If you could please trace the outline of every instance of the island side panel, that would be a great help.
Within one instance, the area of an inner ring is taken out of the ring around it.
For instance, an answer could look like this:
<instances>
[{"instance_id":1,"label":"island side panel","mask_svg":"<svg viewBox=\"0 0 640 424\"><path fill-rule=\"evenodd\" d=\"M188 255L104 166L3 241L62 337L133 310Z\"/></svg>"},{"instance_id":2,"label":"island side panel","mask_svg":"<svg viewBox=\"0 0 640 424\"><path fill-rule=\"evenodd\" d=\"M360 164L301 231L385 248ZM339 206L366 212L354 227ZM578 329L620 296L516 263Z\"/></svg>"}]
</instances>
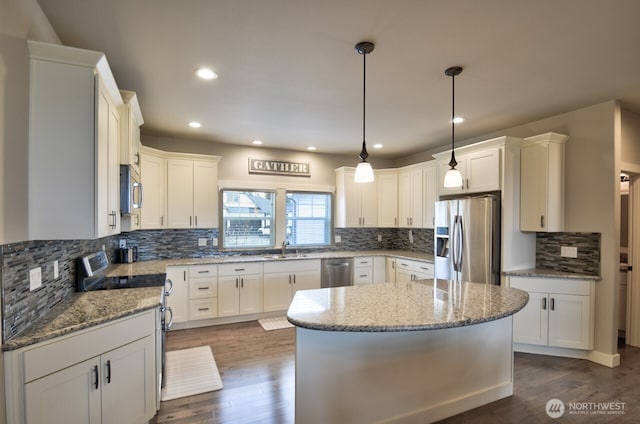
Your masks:
<instances>
[{"instance_id":1,"label":"island side panel","mask_svg":"<svg viewBox=\"0 0 640 424\"><path fill-rule=\"evenodd\" d=\"M396 332L343 332L310 330L298 327L296 331L296 423L352 422L356 423L381 422L423 423L436 421L508 396L513 394L512 316L480 324L439 330Z\"/></svg>"}]
</instances>

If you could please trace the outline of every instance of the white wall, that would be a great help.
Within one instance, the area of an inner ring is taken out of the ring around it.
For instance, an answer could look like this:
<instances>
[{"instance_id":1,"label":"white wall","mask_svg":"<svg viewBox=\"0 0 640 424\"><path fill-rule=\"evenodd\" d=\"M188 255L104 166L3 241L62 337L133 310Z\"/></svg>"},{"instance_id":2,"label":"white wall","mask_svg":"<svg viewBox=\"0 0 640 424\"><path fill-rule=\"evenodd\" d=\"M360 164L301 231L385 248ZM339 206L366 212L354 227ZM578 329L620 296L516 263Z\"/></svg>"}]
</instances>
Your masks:
<instances>
[{"instance_id":1,"label":"white wall","mask_svg":"<svg viewBox=\"0 0 640 424\"><path fill-rule=\"evenodd\" d=\"M335 174L334 169L343 166L356 166L359 161L358 155L337 155L309 152L300 152L249 146L242 147L199 140L191 140L147 135L143 134L141 138L143 145L167 151L216 155L222 157L218 165L218 176L219 180L263 181L267 179L276 179L284 184L289 183L294 184L335 185ZM248 174L248 161L249 157L263 159L275 159L304 162L309 162L311 177L295 177L260 175ZM372 154L369 160L375 169L387 167L392 167L392 162L376 158Z\"/></svg>"}]
</instances>

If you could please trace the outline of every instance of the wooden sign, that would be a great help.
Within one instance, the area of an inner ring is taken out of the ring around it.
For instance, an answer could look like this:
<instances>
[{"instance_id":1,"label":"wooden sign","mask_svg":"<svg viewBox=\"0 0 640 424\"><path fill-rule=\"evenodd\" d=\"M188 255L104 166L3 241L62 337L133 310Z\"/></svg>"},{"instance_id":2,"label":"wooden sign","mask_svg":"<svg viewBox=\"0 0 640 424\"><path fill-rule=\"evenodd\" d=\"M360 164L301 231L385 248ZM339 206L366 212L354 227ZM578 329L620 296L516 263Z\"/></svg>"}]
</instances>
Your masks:
<instances>
[{"instance_id":1,"label":"wooden sign","mask_svg":"<svg viewBox=\"0 0 640 424\"><path fill-rule=\"evenodd\" d=\"M265 174L310 177L310 164L307 162L296 162L276 160L249 158L249 174Z\"/></svg>"}]
</instances>

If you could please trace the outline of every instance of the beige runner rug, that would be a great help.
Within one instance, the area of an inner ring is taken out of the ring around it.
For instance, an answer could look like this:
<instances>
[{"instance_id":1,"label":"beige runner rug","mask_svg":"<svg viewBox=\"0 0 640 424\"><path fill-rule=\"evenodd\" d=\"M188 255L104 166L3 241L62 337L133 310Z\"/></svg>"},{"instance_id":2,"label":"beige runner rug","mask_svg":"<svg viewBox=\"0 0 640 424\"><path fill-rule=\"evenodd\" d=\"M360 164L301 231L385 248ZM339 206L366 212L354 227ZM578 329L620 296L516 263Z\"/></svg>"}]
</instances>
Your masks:
<instances>
[{"instance_id":1,"label":"beige runner rug","mask_svg":"<svg viewBox=\"0 0 640 424\"><path fill-rule=\"evenodd\" d=\"M221 389L223 386L221 378L214 359L210 346L199 347L166 352L165 386L162 390L161 396L161 400L165 401Z\"/></svg>"}]
</instances>

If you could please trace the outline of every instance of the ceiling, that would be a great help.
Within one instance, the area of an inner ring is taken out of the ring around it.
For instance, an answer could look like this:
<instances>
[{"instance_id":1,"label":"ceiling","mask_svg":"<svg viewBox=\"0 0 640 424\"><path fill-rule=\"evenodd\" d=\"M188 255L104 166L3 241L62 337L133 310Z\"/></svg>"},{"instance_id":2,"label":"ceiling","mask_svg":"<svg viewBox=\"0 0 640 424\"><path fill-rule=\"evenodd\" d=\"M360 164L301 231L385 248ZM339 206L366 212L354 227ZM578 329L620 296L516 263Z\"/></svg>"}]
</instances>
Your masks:
<instances>
[{"instance_id":1,"label":"ceiling","mask_svg":"<svg viewBox=\"0 0 640 424\"><path fill-rule=\"evenodd\" d=\"M640 1L631 0L225 0L37 0L63 44L105 52L120 88L137 91L144 118L142 133L244 145L255 139L263 140L265 147L304 150L312 144L322 153L359 153L362 140L362 112L363 58L353 50L356 43L365 39L375 43L375 49L367 58L366 137L371 156L394 158L449 144L451 140L451 79L443 74L446 68L458 64L465 69L456 79L456 113L466 120L456 127L456 140L471 138L612 99L618 99L630 110L640 111ZM195 68L209 65L220 77L206 82L195 77ZM194 130L186 125L195 119L204 125ZM377 142L385 146L378 151L370 147Z\"/></svg>"}]
</instances>

